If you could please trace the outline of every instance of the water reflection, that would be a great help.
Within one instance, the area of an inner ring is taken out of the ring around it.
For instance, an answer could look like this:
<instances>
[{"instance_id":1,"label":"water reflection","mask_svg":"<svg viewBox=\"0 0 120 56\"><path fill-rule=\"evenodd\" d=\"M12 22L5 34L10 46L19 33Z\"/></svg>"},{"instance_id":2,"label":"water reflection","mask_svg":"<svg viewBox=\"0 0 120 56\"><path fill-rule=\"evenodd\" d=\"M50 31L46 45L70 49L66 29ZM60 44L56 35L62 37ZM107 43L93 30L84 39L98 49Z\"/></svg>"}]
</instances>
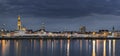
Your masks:
<instances>
[{"instance_id":1,"label":"water reflection","mask_svg":"<svg viewBox=\"0 0 120 56\"><path fill-rule=\"evenodd\" d=\"M71 56L69 55L70 53L68 52L70 52L69 48L70 50L70 40L67 40L67 56Z\"/></svg>"},{"instance_id":2,"label":"water reflection","mask_svg":"<svg viewBox=\"0 0 120 56\"><path fill-rule=\"evenodd\" d=\"M42 52L43 54L43 41L44 40L40 39L40 56L43 56Z\"/></svg>"},{"instance_id":3,"label":"water reflection","mask_svg":"<svg viewBox=\"0 0 120 56\"><path fill-rule=\"evenodd\" d=\"M109 56L111 56L111 40L109 40Z\"/></svg>"},{"instance_id":4,"label":"water reflection","mask_svg":"<svg viewBox=\"0 0 120 56\"><path fill-rule=\"evenodd\" d=\"M1 40L0 43L1 45Z\"/></svg>"},{"instance_id":5,"label":"water reflection","mask_svg":"<svg viewBox=\"0 0 120 56\"><path fill-rule=\"evenodd\" d=\"M3 40L1 41L2 43L2 56L7 56L9 52L10 42L10 41Z\"/></svg>"},{"instance_id":6,"label":"water reflection","mask_svg":"<svg viewBox=\"0 0 120 56\"><path fill-rule=\"evenodd\" d=\"M16 56L21 56L21 40L14 40L14 42L15 52Z\"/></svg>"},{"instance_id":7,"label":"water reflection","mask_svg":"<svg viewBox=\"0 0 120 56\"><path fill-rule=\"evenodd\" d=\"M88 40L86 40L86 51L88 51Z\"/></svg>"},{"instance_id":8,"label":"water reflection","mask_svg":"<svg viewBox=\"0 0 120 56\"><path fill-rule=\"evenodd\" d=\"M38 40L33 39L29 40L0 40L0 56L117 56L115 55L119 56L119 53L120 51L115 49L119 49L120 47L119 48L120 45L116 45L119 44L120 44L120 40L111 40L113 39L109 40L83 40L81 39L77 40L79 39L75 40L77 39L73 40L69 39L66 40L62 39L58 40L54 39L49 39L45 40L41 39Z\"/></svg>"},{"instance_id":9,"label":"water reflection","mask_svg":"<svg viewBox=\"0 0 120 56\"><path fill-rule=\"evenodd\" d=\"M34 40L34 51L36 51L36 40Z\"/></svg>"},{"instance_id":10,"label":"water reflection","mask_svg":"<svg viewBox=\"0 0 120 56\"><path fill-rule=\"evenodd\" d=\"M52 55L54 56L54 42L52 40L51 44L52 42Z\"/></svg>"},{"instance_id":11,"label":"water reflection","mask_svg":"<svg viewBox=\"0 0 120 56\"><path fill-rule=\"evenodd\" d=\"M96 56L95 47L95 42L96 44L95 40L92 41L93 47L92 52L92 56Z\"/></svg>"},{"instance_id":12,"label":"water reflection","mask_svg":"<svg viewBox=\"0 0 120 56\"><path fill-rule=\"evenodd\" d=\"M99 40L96 40L96 42L97 54L99 51Z\"/></svg>"},{"instance_id":13,"label":"water reflection","mask_svg":"<svg viewBox=\"0 0 120 56\"><path fill-rule=\"evenodd\" d=\"M17 54L19 53L18 50L18 41L14 40L14 44L15 48L16 56L20 56Z\"/></svg>"},{"instance_id":14,"label":"water reflection","mask_svg":"<svg viewBox=\"0 0 120 56\"><path fill-rule=\"evenodd\" d=\"M80 40L80 55L82 55L82 40Z\"/></svg>"},{"instance_id":15,"label":"water reflection","mask_svg":"<svg viewBox=\"0 0 120 56\"><path fill-rule=\"evenodd\" d=\"M114 39L113 41L113 56L115 56L115 49L116 45L115 47L116 43Z\"/></svg>"},{"instance_id":16,"label":"water reflection","mask_svg":"<svg viewBox=\"0 0 120 56\"><path fill-rule=\"evenodd\" d=\"M60 40L60 56L62 56L63 52L62 54L63 49L62 51L63 47L63 40Z\"/></svg>"},{"instance_id":17,"label":"water reflection","mask_svg":"<svg viewBox=\"0 0 120 56\"><path fill-rule=\"evenodd\" d=\"M103 56L106 56L106 40L104 40L103 47Z\"/></svg>"},{"instance_id":18,"label":"water reflection","mask_svg":"<svg viewBox=\"0 0 120 56\"><path fill-rule=\"evenodd\" d=\"M80 40L80 49L82 52L82 40Z\"/></svg>"}]
</instances>

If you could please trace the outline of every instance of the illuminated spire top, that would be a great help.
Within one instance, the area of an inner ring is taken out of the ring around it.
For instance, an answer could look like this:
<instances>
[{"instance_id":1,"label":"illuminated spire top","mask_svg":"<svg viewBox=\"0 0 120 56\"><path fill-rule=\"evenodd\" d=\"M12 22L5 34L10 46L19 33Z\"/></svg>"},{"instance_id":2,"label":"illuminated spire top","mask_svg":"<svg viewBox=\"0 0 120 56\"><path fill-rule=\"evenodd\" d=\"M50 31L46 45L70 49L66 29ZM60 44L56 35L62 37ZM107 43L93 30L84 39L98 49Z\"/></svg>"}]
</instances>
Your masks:
<instances>
[{"instance_id":1,"label":"illuminated spire top","mask_svg":"<svg viewBox=\"0 0 120 56\"><path fill-rule=\"evenodd\" d=\"M18 15L18 20L20 20L20 15Z\"/></svg>"}]
</instances>

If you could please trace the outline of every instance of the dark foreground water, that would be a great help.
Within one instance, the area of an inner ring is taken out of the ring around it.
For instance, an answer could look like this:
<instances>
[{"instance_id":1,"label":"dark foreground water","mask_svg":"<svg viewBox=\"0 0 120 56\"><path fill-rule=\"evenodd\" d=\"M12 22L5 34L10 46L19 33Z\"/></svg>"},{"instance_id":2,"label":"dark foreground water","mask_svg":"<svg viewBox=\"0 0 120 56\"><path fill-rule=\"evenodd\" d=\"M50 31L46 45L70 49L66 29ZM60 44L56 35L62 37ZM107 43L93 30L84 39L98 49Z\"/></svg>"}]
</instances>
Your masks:
<instances>
[{"instance_id":1,"label":"dark foreground water","mask_svg":"<svg viewBox=\"0 0 120 56\"><path fill-rule=\"evenodd\" d=\"M49 39L45 40L39 39L28 39L30 40L25 39L23 40L0 40L0 56L120 56L120 40L115 40L111 39L107 40L87 40L79 39L69 40L71 39L66 40L62 39L58 40L54 39Z\"/></svg>"}]
</instances>

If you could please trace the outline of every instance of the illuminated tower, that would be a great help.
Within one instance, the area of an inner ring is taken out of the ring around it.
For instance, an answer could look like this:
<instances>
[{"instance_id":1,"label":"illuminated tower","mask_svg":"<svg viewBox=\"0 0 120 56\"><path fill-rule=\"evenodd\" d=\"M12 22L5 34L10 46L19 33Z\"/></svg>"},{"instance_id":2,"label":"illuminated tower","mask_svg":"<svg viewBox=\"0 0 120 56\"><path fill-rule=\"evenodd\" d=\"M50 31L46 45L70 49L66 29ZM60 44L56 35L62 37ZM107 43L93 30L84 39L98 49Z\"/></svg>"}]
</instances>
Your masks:
<instances>
[{"instance_id":1,"label":"illuminated tower","mask_svg":"<svg viewBox=\"0 0 120 56\"><path fill-rule=\"evenodd\" d=\"M18 16L17 28L17 30L22 30L21 19L20 21L20 16Z\"/></svg>"}]
</instances>

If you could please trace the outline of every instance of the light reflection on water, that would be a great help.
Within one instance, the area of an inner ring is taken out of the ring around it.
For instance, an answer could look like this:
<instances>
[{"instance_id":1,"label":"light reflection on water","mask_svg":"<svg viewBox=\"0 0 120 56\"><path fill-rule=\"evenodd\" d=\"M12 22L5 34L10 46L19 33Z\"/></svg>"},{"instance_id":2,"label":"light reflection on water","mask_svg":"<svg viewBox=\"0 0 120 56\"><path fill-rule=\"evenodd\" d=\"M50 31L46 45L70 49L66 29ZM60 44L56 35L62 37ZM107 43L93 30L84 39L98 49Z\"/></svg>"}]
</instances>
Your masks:
<instances>
[{"instance_id":1,"label":"light reflection on water","mask_svg":"<svg viewBox=\"0 0 120 56\"><path fill-rule=\"evenodd\" d=\"M103 56L106 56L106 40L103 40L104 44L103 42Z\"/></svg>"},{"instance_id":2,"label":"light reflection on water","mask_svg":"<svg viewBox=\"0 0 120 56\"><path fill-rule=\"evenodd\" d=\"M96 53L95 48L96 50L95 45L96 43L94 39L92 42L93 46L92 51L92 56L96 56Z\"/></svg>"},{"instance_id":3,"label":"light reflection on water","mask_svg":"<svg viewBox=\"0 0 120 56\"><path fill-rule=\"evenodd\" d=\"M111 40L109 40L109 56L111 56Z\"/></svg>"},{"instance_id":4,"label":"light reflection on water","mask_svg":"<svg viewBox=\"0 0 120 56\"><path fill-rule=\"evenodd\" d=\"M113 56L115 56L115 49L116 45L115 47L116 43L114 39L113 41ZM118 47L118 49L119 49L119 48Z\"/></svg>"},{"instance_id":5,"label":"light reflection on water","mask_svg":"<svg viewBox=\"0 0 120 56\"><path fill-rule=\"evenodd\" d=\"M113 39L105 40L92 40L76 39L72 40L70 39L64 40L66 39L55 40L57 39L46 39L48 40L39 39L35 40L37 39L32 39L28 40L24 39L26 40L0 40L0 56L120 56L119 52L120 54L120 47L119 47L120 45L116 45L119 44L120 44L120 40L111 40Z\"/></svg>"},{"instance_id":6,"label":"light reflection on water","mask_svg":"<svg viewBox=\"0 0 120 56\"><path fill-rule=\"evenodd\" d=\"M70 50L70 40L68 38L67 43L67 56L69 56L70 52L69 48Z\"/></svg>"}]
</instances>

